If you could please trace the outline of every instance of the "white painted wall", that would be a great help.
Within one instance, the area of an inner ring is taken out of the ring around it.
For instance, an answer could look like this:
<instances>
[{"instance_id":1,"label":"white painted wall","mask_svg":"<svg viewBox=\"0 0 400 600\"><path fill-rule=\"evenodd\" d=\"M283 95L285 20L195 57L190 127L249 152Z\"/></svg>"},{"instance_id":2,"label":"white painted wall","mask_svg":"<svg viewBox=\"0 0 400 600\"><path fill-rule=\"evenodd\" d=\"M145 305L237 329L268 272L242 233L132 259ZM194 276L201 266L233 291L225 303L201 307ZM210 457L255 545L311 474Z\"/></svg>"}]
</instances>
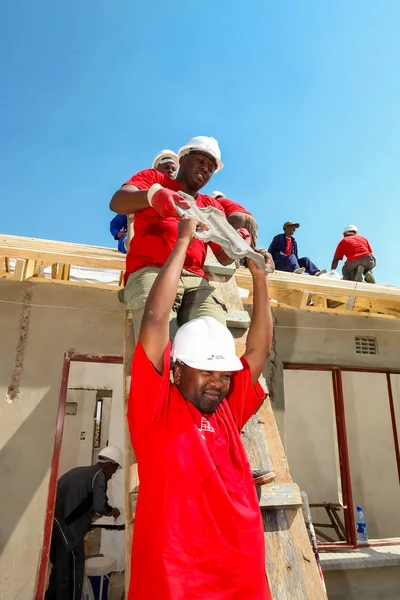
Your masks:
<instances>
[{"instance_id":1,"label":"white painted wall","mask_svg":"<svg viewBox=\"0 0 400 600\"><path fill-rule=\"evenodd\" d=\"M370 539L381 539L400 536L400 489L397 468L392 424L386 378L386 374L347 371L343 371L342 375L348 447L354 511L358 504L363 505ZM338 462L337 443L331 372L302 370L284 370L286 450L292 477L308 494L310 503L340 502L340 474ZM391 375L393 395L398 428L400 425L400 375ZM313 519L318 522L329 522L325 512L313 509ZM332 530L323 530L332 537Z\"/></svg>"},{"instance_id":2,"label":"white painted wall","mask_svg":"<svg viewBox=\"0 0 400 600\"><path fill-rule=\"evenodd\" d=\"M109 430L109 445L119 447L124 454L124 419L123 396L123 366L99 363L74 363L71 366L68 388L83 388L97 390L112 390L112 396ZM102 531L101 544L101 552L106 555L113 556L117 562L117 570L124 570L125 564L125 531ZM110 504L119 508L122 515L124 512L125 497L124 488L125 483L124 470L120 469L108 484L108 495Z\"/></svg>"},{"instance_id":3,"label":"white painted wall","mask_svg":"<svg viewBox=\"0 0 400 600\"><path fill-rule=\"evenodd\" d=\"M286 434L286 450L292 478L308 496L310 503L337 503L341 501L341 483L338 477L339 469L337 439L332 381L331 373L326 371L294 370L285 370L284 375ZM313 508L311 512L314 522L330 523L325 510ZM333 539L337 538L332 528L322 530ZM340 516L343 521L343 513L341 509Z\"/></svg>"},{"instance_id":4,"label":"white painted wall","mask_svg":"<svg viewBox=\"0 0 400 600\"><path fill-rule=\"evenodd\" d=\"M67 402L77 402L77 411L76 415L65 415L62 443L60 456L59 477L72 468L79 466L87 466L92 464L92 453L94 429L94 414L96 402L96 391L78 390L68 390L67 398ZM85 436L81 440L81 434Z\"/></svg>"},{"instance_id":5,"label":"white painted wall","mask_svg":"<svg viewBox=\"0 0 400 600\"><path fill-rule=\"evenodd\" d=\"M363 505L370 538L400 537L400 489L397 469L392 425L386 379L386 375L374 373L344 372L342 376L351 476L354 505Z\"/></svg>"},{"instance_id":6,"label":"white painted wall","mask_svg":"<svg viewBox=\"0 0 400 600\"><path fill-rule=\"evenodd\" d=\"M0 600L33 600L43 539L49 486L49 477L54 448L54 439L64 353L73 350L83 353L123 355L124 309L118 300L116 291L25 281L0 280L0 349L1 353L0 370L0 479L4 491L0 496ZM17 373L18 377L17 395L11 402L7 392ZM24 330L26 334L22 353L17 351Z\"/></svg>"}]
</instances>

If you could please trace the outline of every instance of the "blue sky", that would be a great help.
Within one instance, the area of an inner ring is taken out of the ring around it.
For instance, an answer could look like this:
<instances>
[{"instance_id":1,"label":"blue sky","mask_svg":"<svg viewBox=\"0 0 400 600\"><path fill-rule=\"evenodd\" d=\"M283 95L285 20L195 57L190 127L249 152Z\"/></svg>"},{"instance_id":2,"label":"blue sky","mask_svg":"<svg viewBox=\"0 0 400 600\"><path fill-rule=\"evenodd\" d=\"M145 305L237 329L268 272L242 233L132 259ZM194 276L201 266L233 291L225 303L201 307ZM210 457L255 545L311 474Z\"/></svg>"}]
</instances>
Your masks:
<instances>
[{"instance_id":1,"label":"blue sky","mask_svg":"<svg viewBox=\"0 0 400 600\"><path fill-rule=\"evenodd\" d=\"M321 268L328 267L344 226L354 222L369 239L377 257L376 276L379 282L400 285L395 221L400 220L400 68L400 2L391 0L379 3L368 0L313 0L277 2L258 0L246 3L229 0L178 0L167 3L92 0L63 2L4 1L0 8L1 101L0 126L0 196L3 207L1 233L111 246L109 200L115 189L134 172L149 167L155 154L164 147L178 148L194 135L212 135L219 140L225 167L205 190L219 189L246 206L258 219L261 243L266 246L288 218L302 222L297 237L301 254L310 256Z\"/></svg>"}]
</instances>

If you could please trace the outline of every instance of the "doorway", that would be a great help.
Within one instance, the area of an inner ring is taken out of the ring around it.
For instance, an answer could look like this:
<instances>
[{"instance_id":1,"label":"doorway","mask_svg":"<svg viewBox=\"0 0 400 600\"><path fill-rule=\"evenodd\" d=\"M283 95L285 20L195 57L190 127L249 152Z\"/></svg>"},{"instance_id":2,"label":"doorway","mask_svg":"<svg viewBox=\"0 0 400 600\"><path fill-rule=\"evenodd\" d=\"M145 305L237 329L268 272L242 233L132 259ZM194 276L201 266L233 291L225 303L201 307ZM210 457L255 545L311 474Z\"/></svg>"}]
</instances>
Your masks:
<instances>
[{"instance_id":1,"label":"doorway","mask_svg":"<svg viewBox=\"0 0 400 600\"><path fill-rule=\"evenodd\" d=\"M124 454L124 394L123 357L110 355L87 355L69 352L64 355L64 361L60 388L59 403L55 431L54 447L50 473L47 505L42 547L38 569L35 594L35 600L43 600L48 578L50 549L58 478L72 467L94 464L101 449L107 445L118 446ZM118 570L124 570L125 538L125 531L107 531L108 536L101 540L101 552L116 558ZM124 515L125 490L124 470L120 468L109 484L107 493L111 504L118 507Z\"/></svg>"}]
</instances>

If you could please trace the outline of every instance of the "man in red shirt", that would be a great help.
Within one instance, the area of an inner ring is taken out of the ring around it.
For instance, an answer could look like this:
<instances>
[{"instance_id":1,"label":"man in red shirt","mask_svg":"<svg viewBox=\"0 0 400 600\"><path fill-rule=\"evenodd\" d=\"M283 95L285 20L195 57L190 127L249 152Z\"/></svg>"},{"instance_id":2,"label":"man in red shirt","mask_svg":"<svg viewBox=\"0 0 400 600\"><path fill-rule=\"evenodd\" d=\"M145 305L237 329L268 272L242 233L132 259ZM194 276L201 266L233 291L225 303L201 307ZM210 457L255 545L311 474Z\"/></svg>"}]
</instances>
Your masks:
<instances>
[{"instance_id":1,"label":"man in red shirt","mask_svg":"<svg viewBox=\"0 0 400 600\"><path fill-rule=\"evenodd\" d=\"M222 206L228 221L235 229L245 228L250 233L251 239L251 244L252 248L255 248L258 235L258 228L255 217L238 203L235 202L229 199L220 191L214 191L211 196L220 202Z\"/></svg>"},{"instance_id":2,"label":"man in red shirt","mask_svg":"<svg viewBox=\"0 0 400 600\"><path fill-rule=\"evenodd\" d=\"M350 225L344 229L343 238L339 243L335 252L331 267L332 270L336 270L339 262L346 256L347 260L342 269L343 280L360 281L361 283L363 275L366 282L374 284L375 280L371 270L376 266L376 261L373 255L373 251L367 239L358 233L358 228L354 225Z\"/></svg>"},{"instance_id":3,"label":"man in red shirt","mask_svg":"<svg viewBox=\"0 0 400 600\"><path fill-rule=\"evenodd\" d=\"M175 180L150 168L132 176L114 195L110 204L110 209L120 214L134 214L134 235L131 241L126 262L124 302L132 312L134 332L137 339L146 300L154 280L167 259L177 239L179 216L174 205L187 207L188 203L176 192L182 191L194 197L198 206L202 207L213 206L223 212L222 204L209 196L200 194L199 190L208 183L214 173L223 168L218 142L214 138L199 136L192 139L178 151L179 169ZM179 326L195 317L207 315L215 318L225 325L227 309L223 302L204 274L203 268L208 246L196 238L188 249L178 287L175 301L171 309L170 319L171 339ZM233 262L218 245L210 244L217 259L223 264L229 264Z\"/></svg>"},{"instance_id":4,"label":"man in red shirt","mask_svg":"<svg viewBox=\"0 0 400 600\"><path fill-rule=\"evenodd\" d=\"M234 340L228 329L211 317L201 317L186 323L177 333L171 350L169 339L169 318L186 258L199 222L191 217L182 217L174 247L156 279L147 299L138 341L133 358L131 386L127 416L133 446L138 462L140 483L136 512L131 561L131 576L128 600L271 600L266 576L263 526L250 468L240 436L241 429L263 401L265 395L258 381L271 348L272 324L266 276L253 262L248 261L253 280L254 297L252 318L242 359L236 358ZM170 359L173 363L174 384L170 378Z\"/></svg>"}]
</instances>

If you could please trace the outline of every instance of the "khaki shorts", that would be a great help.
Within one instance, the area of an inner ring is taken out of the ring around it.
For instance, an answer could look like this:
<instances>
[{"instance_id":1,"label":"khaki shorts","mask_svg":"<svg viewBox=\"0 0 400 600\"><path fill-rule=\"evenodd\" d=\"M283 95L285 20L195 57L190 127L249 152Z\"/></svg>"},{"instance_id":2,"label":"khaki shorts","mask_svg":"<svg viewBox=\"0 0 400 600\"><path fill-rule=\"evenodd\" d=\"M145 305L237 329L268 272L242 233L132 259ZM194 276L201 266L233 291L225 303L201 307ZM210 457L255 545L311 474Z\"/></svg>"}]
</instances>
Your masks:
<instances>
[{"instance_id":1,"label":"khaki shorts","mask_svg":"<svg viewBox=\"0 0 400 600\"><path fill-rule=\"evenodd\" d=\"M212 285L206 279L184 270L182 270L176 297L170 315L170 338L172 342L178 328L185 323L195 318L203 316L209 316L213 317L224 325L226 325L227 308ZM161 268L151 267L145 267L129 276L124 292L124 302L127 308L131 310L135 339L138 338L146 301L151 288Z\"/></svg>"}]
</instances>

